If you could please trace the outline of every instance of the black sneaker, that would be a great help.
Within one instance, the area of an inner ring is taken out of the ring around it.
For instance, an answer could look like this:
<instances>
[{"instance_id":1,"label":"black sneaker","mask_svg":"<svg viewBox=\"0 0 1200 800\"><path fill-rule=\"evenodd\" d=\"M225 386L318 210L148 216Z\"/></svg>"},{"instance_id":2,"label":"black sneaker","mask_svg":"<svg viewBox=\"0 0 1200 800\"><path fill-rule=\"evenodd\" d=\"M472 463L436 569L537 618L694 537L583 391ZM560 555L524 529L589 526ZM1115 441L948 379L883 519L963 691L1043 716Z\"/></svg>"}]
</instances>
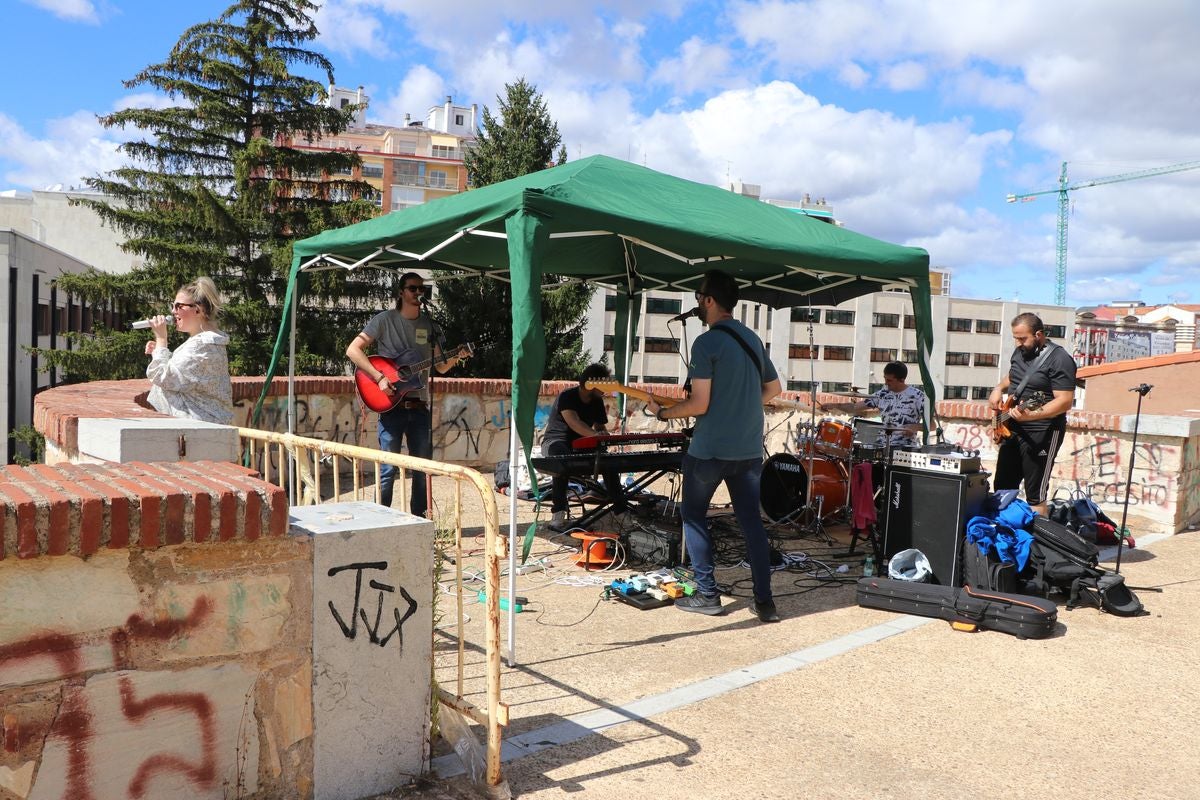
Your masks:
<instances>
[{"instance_id":1,"label":"black sneaker","mask_svg":"<svg viewBox=\"0 0 1200 800\"><path fill-rule=\"evenodd\" d=\"M754 609L756 614L761 622L766 623L780 622L781 620L773 600L762 604L755 600Z\"/></svg>"},{"instance_id":2,"label":"black sneaker","mask_svg":"<svg viewBox=\"0 0 1200 800\"><path fill-rule=\"evenodd\" d=\"M723 614L724 610L719 595L705 595L697 592L692 595L679 598L673 603L679 610L704 614L712 616Z\"/></svg>"}]
</instances>

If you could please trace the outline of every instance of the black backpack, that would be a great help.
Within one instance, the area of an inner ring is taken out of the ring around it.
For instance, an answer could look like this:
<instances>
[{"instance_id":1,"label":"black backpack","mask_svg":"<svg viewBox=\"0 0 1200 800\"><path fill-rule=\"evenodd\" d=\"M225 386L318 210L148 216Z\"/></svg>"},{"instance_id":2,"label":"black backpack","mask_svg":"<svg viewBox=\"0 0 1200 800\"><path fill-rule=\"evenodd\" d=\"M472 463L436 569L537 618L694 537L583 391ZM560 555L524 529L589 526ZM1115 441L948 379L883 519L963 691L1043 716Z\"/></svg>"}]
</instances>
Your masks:
<instances>
[{"instance_id":1,"label":"black backpack","mask_svg":"<svg viewBox=\"0 0 1200 800\"><path fill-rule=\"evenodd\" d=\"M1097 546L1063 524L1039 515L1030 524L1028 530L1034 538L1029 561L1020 576L1024 581L1022 593L1047 597L1055 591L1068 595L1067 609L1082 606L1096 607L1120 616L1137 616L1145 613L1141 601L1125 586L1123 576L1099 567Z\"/></svg>"}]
</instances>

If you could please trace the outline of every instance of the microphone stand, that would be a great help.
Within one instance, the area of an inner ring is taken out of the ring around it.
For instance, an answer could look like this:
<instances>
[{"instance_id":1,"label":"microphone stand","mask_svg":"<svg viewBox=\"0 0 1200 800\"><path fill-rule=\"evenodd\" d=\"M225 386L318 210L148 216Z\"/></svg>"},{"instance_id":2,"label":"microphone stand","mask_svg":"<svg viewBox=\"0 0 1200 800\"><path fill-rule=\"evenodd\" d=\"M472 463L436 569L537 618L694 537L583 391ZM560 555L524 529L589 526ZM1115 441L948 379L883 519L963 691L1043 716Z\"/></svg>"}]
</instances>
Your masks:
<instances>
[{"instance_id":1,"label":"microphone stand","mask_svg":"<svg viewBox=\"0 0 1200 800\"><path fill-rule=\"evenodd\" d=\"M1117 532L1118 546L1115 567L1115 573L1119 574L1121 562L1122 548L1126 531L1126 522L1136 454L1136 448L1142 400L1154 386L1143 383L1135 387L1131 387L1129 391L1136 392L1138 396L1130 455L1126 490L1120 526Z\"/></svg>"},{"instance_id":2,"label":"microphone stand","mask_svg":"<svg viewBox=\"0 0 1200 800\"><path fill-rule=\"evenodd\" d=\"M431 362L428 375L427 384L429 399L429 445L430 451L429 458L433 459L433 442L434 376L437 370L436 363L436 358L431 346ZM432 476L427 474L425 484L427 513L433 513ZM419 301L422 313L429 319L432 326L433 319L430 313L428 296L422 292ZM438 325L436 341L437 348L442 354L443 359L447 358L445 337ZM510 491L515 491L516 486L510 486Z\"/></svg>"}]
</instances>

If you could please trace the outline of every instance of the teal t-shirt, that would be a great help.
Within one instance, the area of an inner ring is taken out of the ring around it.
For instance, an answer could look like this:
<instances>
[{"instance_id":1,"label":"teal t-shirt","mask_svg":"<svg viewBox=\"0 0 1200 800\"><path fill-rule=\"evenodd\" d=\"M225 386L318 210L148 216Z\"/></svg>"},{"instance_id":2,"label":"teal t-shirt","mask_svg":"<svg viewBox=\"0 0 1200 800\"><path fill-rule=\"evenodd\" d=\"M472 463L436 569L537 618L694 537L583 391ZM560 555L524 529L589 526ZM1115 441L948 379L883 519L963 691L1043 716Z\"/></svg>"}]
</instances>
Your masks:
<instances>
[{"instance_id":1,"label":"teal t-shirt","mask_svg":"<svg viewBox=\"0 0 1200 800\"><path fill-rule=\"evenodd\" d=\"M741 460L760 458L763 453L764 413L762 399L762 385L778 378L776 369L766 355L761 341L753 331L734 319L722 321L696 339L692 348L689 372L691 379L707 379L712 381L709 406L705 414L697 418L693 435L688 451L691 456L702 459ZM738 333L748 346L759 355L763 370L761 377L751 358L732 336L714 328L724 326Z\"/></svg>"}]
</instances>

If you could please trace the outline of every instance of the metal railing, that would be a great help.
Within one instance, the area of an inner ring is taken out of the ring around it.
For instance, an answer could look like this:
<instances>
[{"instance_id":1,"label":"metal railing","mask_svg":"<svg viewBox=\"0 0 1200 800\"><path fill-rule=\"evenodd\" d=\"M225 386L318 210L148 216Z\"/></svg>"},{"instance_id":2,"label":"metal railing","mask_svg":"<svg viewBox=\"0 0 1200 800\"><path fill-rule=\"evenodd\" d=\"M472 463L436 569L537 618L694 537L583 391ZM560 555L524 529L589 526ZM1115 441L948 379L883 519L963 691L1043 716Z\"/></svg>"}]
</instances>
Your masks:
<instances>
[{"instance_id":1,"label":"metal railing","mask_svg":"<svg viewBox=\"0 0 1200 800\"><path fill-rule=\"evenodd\" d=\"M397 466L396 486L405 486L410 469L455 480L454 522L457 631L457 690L454 694L439 686L436 690L437 700L487 728L486 777L489 789L501 786L500 760L502 728L508 724L509 709L500 699L501 650L500 645L500 562L506 555L506 540L500 536L498 510L492 488L483 474L470 468L362 447L255 429L238 428L243 463L261 472L264 480L287 489L292 506L313 505L326 502L325 473L329 473L329 502L343 500L342 462L346 461L352 474L349 490L357 501L373 486L377 498L382 464ZM471 484L479 493L484 511L486 607L486 708L481 709L463 697L465 663L462 530L462 484ZM402 510L408 511L408 492L399 491ZM365 468L375 478L369 485L361 479Z\"/></svg>"}]
</instances>

